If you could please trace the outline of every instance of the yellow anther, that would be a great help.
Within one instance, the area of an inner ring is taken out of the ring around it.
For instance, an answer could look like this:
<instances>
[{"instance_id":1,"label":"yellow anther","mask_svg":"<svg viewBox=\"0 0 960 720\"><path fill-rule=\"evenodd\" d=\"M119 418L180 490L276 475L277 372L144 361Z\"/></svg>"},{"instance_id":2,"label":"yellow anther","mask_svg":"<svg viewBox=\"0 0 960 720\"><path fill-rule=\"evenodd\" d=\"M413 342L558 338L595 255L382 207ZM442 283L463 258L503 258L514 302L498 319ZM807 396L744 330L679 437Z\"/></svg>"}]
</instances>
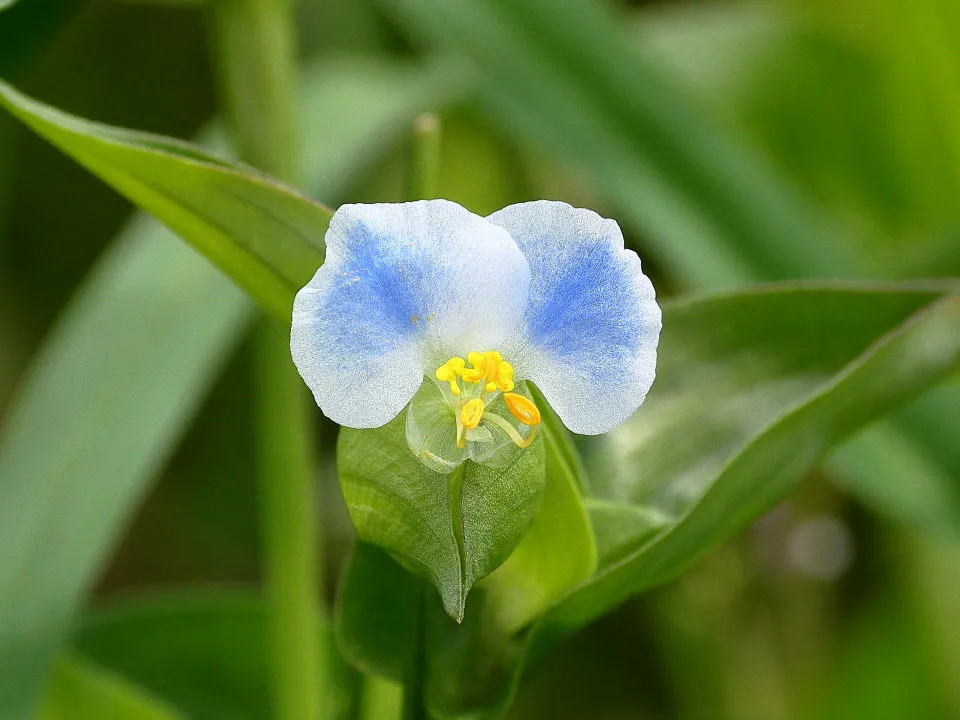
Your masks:
<instances>
[{"instance_id":1,"label":"yellow anther","mask_svg":"<svg viewBox=\"0 0 960 720\"><path fill-rule=\"evenodd\" d=\"M462 373L463 379L468 382L476 383L486 379L486 373L487 355L492 355L495 351L489 353L469 352L468 359L473 368L464 369Z\"/></svg>"},{"instance_id":2,"label":"yellow anther","mask_svg":"<svg viewBox=\"0 0 960 720\"><path fill-rule=\"evenodd\" d=\"M455 395L459 395L461 391L457 381L458 376L462 374L465 364L464 359L457 357L453 357L436 370L435 376L438 381L449 383L451 392Z\"/></svg>"},{"instance_id":3,"label":"yellow anther","mask_svg":"<svg viewBox=\"0 0 960 720\"><path fill-rule=\"evenodd\" d=\"M460 417L462 425L469 430L478 427L484 412L484 404L482 400L478 399L473 399L464 404L460 412Z\"/></svg>"},{"instance_id":4,"label":"yellow anther","mask_svg":"<svg viewBox=\"0 0 960 720\"><path fill-rule=\"evenodd\" d=\"M498 368L498 375L497 386L504 392L509 392L513 390L515 386L514 379L514 368L509 362L501 361Z\"/></svg>"},{"instance_id":5,"label":"yellow anther","mask_svg":"<svg viewBox=\"0 0 960 720\"><path fill-rule=\"evenodd\" d=\"M503 397L508 409L515 418L522 423L531 426L535 426L541 422L541 416L538 408L531 400L524 396L516 393L506 392Z\"/></svg>"},{"instance_id":6,"label":"yellow anther","mask_svg":"<svg viewBox=\"0 0 960 720\"><path fill-rule=\"evenodd\" d=\"M474 352L468 353L468 360L473 367L462 371L461 375L465 381L474 383L485 382L485 392L492 392L498 388L506 393L514 389L514 370L511 364L504 361L500 353L496 351L488 351L483 353Z\"/></svg>"}]
</instances>

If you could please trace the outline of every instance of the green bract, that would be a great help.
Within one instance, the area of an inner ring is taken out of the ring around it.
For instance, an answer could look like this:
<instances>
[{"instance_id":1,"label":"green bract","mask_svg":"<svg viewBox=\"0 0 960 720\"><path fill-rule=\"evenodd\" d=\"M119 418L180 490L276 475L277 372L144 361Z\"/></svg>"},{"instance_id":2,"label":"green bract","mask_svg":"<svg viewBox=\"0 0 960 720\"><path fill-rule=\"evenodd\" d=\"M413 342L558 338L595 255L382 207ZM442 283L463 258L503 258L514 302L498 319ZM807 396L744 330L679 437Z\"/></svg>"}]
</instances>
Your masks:
<instances>
[{"instance_id":1,"label":"green bract","mask_svg":"<svg viewBox=\"0 0 960 720\"><path fill-rule=\"evenodd\" d=\"M402 414L382 428L365 430L341 429L337 456L341 487L350 515L359 537L390 552L407 567L428 577L440 593L446 613L459 620L463 618L468 593L474 584L500 566L520 542L536 516L544 484L544 444L538 439L531 447L516 453L504 468L492 468L468 460L447 475L432 471L408 450L405 430L406 418Z\"/></svg>"}]
</instances>

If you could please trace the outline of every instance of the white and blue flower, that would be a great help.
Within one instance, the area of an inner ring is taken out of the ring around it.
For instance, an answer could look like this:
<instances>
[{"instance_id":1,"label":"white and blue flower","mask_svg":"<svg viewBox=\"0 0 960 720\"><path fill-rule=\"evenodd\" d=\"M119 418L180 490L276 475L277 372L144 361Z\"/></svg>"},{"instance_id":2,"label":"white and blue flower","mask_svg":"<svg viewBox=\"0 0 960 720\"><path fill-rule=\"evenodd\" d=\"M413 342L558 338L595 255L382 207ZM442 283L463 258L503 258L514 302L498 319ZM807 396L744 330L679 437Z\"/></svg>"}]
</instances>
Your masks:
<instances>
[{"instance_id":1,"label":"white and blue flower","mask_svg":"<svg viewBox=\"0 0 960 720\"><path fill-rule=\"evenodd\" d=\"M623 422L641 406L653 381L661 317L654 290L635 253L626 249L617 222L561 202L541 201L512 205L484 219L449 201L435 200L399 204L345 205L335 213L326 236L327 259L294 302L291 342L293 359L324 414L344 427L373 428L386 424L405 408L427 379L440 389L444 401L455 411L457 447L487 440L486 426L510 435L519 446L530 441L540 412L516 384L532 380L568 429L581 434L602 434ZM519 426L506 421L492 403L512 413Z\"/></svg>"}]
</instances>

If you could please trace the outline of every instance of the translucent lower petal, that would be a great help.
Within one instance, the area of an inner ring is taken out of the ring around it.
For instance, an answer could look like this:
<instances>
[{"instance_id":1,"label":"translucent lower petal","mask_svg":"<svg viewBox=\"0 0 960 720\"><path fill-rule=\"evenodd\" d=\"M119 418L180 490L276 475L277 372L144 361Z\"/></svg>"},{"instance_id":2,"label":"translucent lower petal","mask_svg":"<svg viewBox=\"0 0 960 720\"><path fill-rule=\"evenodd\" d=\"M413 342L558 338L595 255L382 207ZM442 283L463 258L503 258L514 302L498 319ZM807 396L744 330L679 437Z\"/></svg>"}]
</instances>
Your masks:
<instances>
[{"instance_id":1,"label":"translucent lower petal","mask_svg":"<svg viewBox=\"0 0 960 720\"><path fill-rule=\"evenodd\" d=\"M468 459L476 463L496 468L507 467L521 450L501 428L484 420L480 426L465 432L465 441L461 447L457 442L458 430L456 406L463 399L453 397L445 384L426 379L407 409L406 436L410 451L425 465L436 472L446 474ZM521 437L526 437L531 429L513 421L500 393L496 393L485 409L511 423ZM522 384L518 389L527 397L530 393Z\"/></svg>"}]
</instances>

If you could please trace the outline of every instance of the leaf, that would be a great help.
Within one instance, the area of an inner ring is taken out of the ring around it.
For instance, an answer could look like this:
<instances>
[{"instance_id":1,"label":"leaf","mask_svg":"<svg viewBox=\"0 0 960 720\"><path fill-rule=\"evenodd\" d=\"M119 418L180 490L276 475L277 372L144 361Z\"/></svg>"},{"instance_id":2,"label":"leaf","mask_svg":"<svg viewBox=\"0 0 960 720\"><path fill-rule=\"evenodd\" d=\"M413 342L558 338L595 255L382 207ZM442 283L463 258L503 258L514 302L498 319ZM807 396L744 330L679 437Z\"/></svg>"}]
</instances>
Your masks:
<instances>
[{"instance_id":1,"label":"leaf","mask_svg":"<svg viewBox=\"0 0 960 720\"><path fill-rule=\"evenodd\" d=\"M268 619L264 603L250 592L213 590L138 596L113 601L90 614L82 623L74 640L76 651L114 672L121 674L181 709L187 716L209 720L259 720L270 716L272 699L269 658ZM323 647L328 647L327 629L319 624L315 630L324 636ZM324 690L327 698L338 691L332 684Z\"/></svg>"},{"instance_id":2,"label":"leaf","mask_svg":"<svg viewBox=\"0 0 960 720\"><path fill-rule=\"evenodd\" d=\"M879 425L859 434L828 458L826 467L835 474L833 481L838 487L886 518L932 533L955 538L960 534L960 488L956 482L958 467L933 454L931 450L956 447L955 441L938 439L935 429L942 424L935 421L916 425L927 429L928 435L923 440L896 429L910 430L910 425L903 422L896 426L888 424ZM902 411L898 416L905 421L912 417Z\"/></svg>"},{"instance_id":3,"label":"leaf","mask_svg":"<svg viewBox=\"0 0 960 720\"><path fill-rule=\"evenodd\" d=\"M142 496L144 482L160 468L220 366L236 344L250 314L250 304L240 291L159 225L141 217L131 224L97 267L52 332L10 408L0 441L0 539L4 560L0 565L0 667L0 716L21 716L20 705L30 700L97 569Z\"/></svg>"},{"instance_id":4,"label":"leaf","mask_svg":"<svg viewBox=\"0 0 960 720\"><path fill-rule=\"evenodd\" d=\"M561 426L562 436L552 422L560 423L542 400L538 405L545 410L542 434L545 448L546 479L541 508L528 532L506 561L482 583L489 605L496 608L497 626L505 633L517 632L541 615L568 590L593 575L597 564L597 546L590 520L580 494L580 479L575 469L580 459Z\"/></svg>"},{"instance_id":5,"label":"leaf","mask_svg":"<svg viewBox=\"0 0 960 720\"><path fill-rule=\"evenodd\" d=\"M661 513L653 509L595 499L589 499L586 504L595 533L600 564L605 567L611 564L653 537L668 524L669 519Z\"/></svg>"},{"instance_id":6,"label":"leaf","mask_svg":"<svg viewBox=\"0 0 960 720\"><path fill-rule=\"evenodd\" d=\"M532 523L539 506L544 480L543 442L537 439L530 448L516 453L510 465L500 471L468 461L446 476L429 470L409 450L405 436L406 412L402 414L381 428L370 430L341 429L337 451L341 489L357 534L364 541L383 547L415 571L427 576L436 587L450 616L462 621L468 593L475 582L491 573L510 555Z\"/></svg>"},{"instance_id":7,"label":"leaf","mask_svg":"<svg viewBox=\"0 0 960 720\"><path fill-rule=\"evenodd\" d=\"M197 248L262 304L283 320L288 320L294 294L311 276L323 259L323 238L331 211L256 171L226 162L188 143L88 122L37 102L0 81L0 104L38 133L146 211L152 214Z\"/></svg>"},{"instance_id":8,"label":"leaf","mask_svg":"<svg viewBox=\"0 0 960 720\"><path fill-rule=\"evenodd\" d=\"M595 488L606 500L654 510L669 519L666 527L626 556L601 569L596 577L559 605L545 620L546 626L571 628L588 621L635 593L670 580L703 553L733 534L781 500L832 445L837 444L858 428L888 412L947 375L960 364L960 297L947 292L957 286L812 285L763 289L752 292L675 303L666 305L659 377L646 403L633 418L602 441L596 451Z\"/></svg>"},{"instance_id":9,"label":"leaf","mask_svg":"<svg viewBox=\"0 0 960 720\"><path fill-rule=\"evenodd\" d=\"M70 657L59 660L55 666L51 684L39 711L39 720L101 720L108 718L119 720L185 720L185 716L175 709L149 696L130 682L79 657Z\"/></svg>"},{"instance_id":10,"label":"leaf","mask_svg":"<svg viewBox=\"0 0 960 720\"><path fill-rule=\"evenodd\" d=\"M0 675L0 718L29 716L57 649L63 641L76 612L119 538L126 523L214 378L220 363L231 351L251 312L250 303L233 285L156 223L141 216L114 241L48 338L8 413L0 437L0 537L4 561L0 565L0 666L9 669ZM382 149L384 136L396 135L414 116L449 92L448 76L411 67L389 72L394 92L384 88L384 73L372 67L368 76L382 103L358 104L352 93L369 96L363 72L353 67L350 84L317 78L334 78L340 71L320 63L304 73L310 108L342 106L356 113L351 119L327 111L323 138L314 143L303 173L312 183L336 194L339 182L354 172L338 148L376 142ZM315 120L314 111L308 111L304 120ZM418 109L410 98L426 104Z\"/></svg>"},{"instance_id":11,"label":"leaf","mask_svg":"<svg viewBox=\"0 0 960 720\"><path fill-rule=\"evenodd\" d=\"M385 551L373 545L358 540L352 549L341 576L335 612L334 628L339 648L346 659L365 674L374 674L399 682L406 681L416 648L418 616L420 609L420 580L390 558Z\"/></svg>"}]
</instances>

